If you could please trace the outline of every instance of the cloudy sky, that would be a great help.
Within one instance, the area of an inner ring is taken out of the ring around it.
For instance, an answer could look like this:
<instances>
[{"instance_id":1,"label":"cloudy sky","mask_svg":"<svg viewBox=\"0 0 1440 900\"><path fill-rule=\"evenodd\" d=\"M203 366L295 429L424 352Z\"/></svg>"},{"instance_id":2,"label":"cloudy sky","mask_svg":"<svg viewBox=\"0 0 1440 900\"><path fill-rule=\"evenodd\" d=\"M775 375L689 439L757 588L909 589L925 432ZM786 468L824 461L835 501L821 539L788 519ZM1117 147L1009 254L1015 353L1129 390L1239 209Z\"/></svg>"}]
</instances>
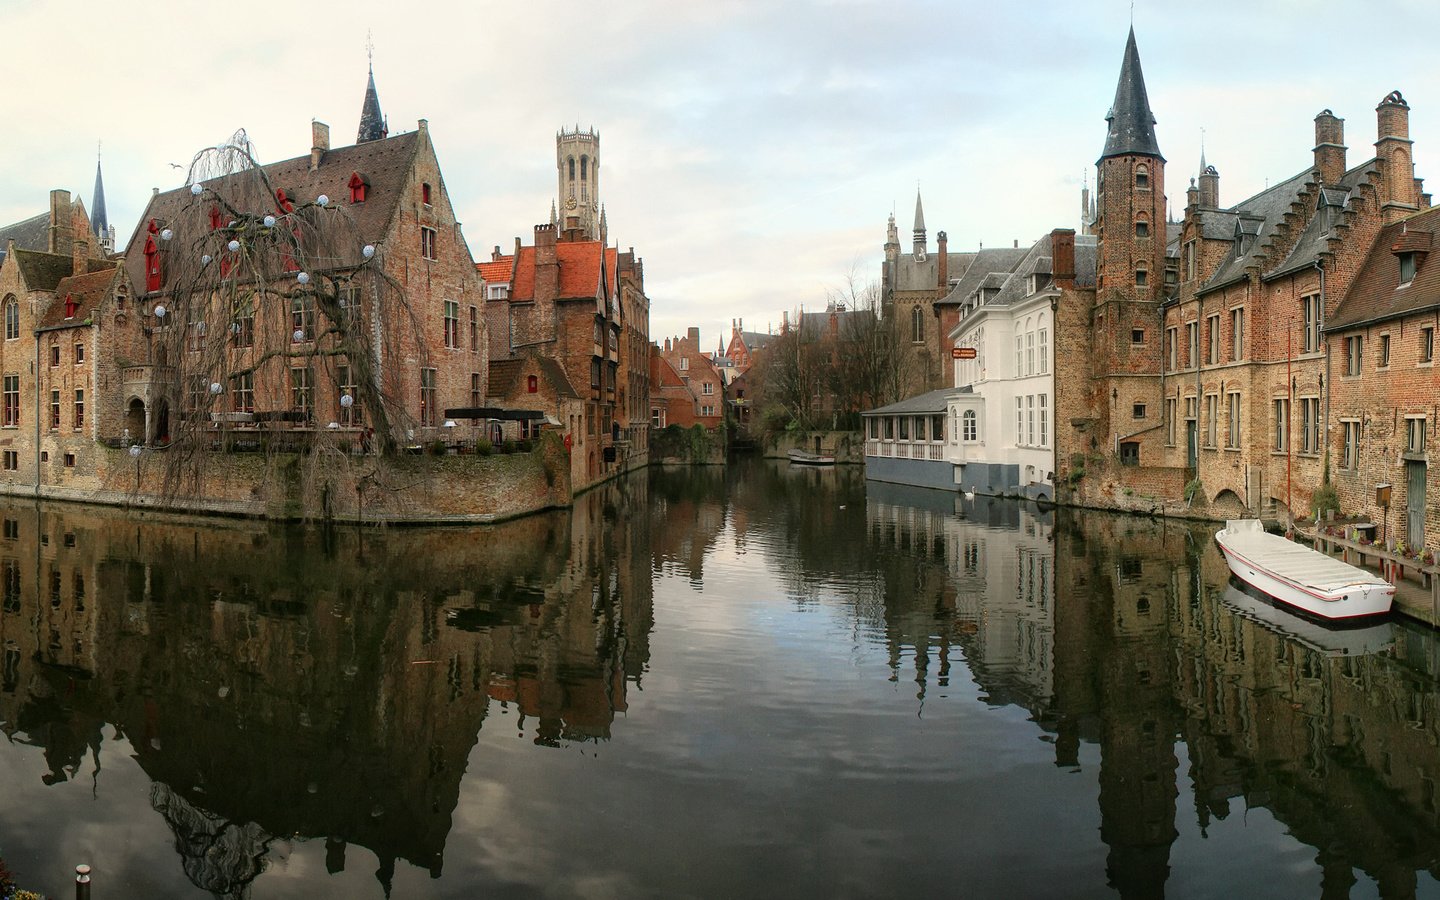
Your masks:
<instances>
[{"instance_id":1,"label":"cloudy sky","mask_svg":"<svg viewBox=\"0 0 1440 900\"><path fill-rule=\"evenodd\" d=\"M0 0L0 71L8 129L0 143L0 223L43 212L50 188L70 188L90 203L97 141L102 141L108 210L125 243L152 187L174 188L193 153L245 127L265 162L307 153L312 116L330 124L336 145L353 139L365 82L367 31L373 31L375 79L393 134L428 118L451 196L477 259L545 221L555 192L554 133L563 124L601 131L602 192L613 240L644 257L656 339L698 324L708 347L739 317L751 331L778 324L782 310L823 306L827 293L877 277L887 215L894 209L906 244L919 182L931 237L944 228L953 250L1031 241L1052 228L1077 225L1081 182L1100 150L1131 13L1129 0L1075 3L893 0L625 0L621 3L432 1L413 17L394 3L96 4ZM1173 203L1178 207L1198 161L1202 127L1209 161L1221 171L1222 202L1232 203L1310 165L1314 114L1327 107L1346 120L1351 165L1373 156L1376 103L1395 88L1410 102L1417 174L1440 186L1440 84L1432 63L1440 9L1433 1L1220 0L1184 7L1139 0L1134 22Z\"/></svg>"}]
</instances>

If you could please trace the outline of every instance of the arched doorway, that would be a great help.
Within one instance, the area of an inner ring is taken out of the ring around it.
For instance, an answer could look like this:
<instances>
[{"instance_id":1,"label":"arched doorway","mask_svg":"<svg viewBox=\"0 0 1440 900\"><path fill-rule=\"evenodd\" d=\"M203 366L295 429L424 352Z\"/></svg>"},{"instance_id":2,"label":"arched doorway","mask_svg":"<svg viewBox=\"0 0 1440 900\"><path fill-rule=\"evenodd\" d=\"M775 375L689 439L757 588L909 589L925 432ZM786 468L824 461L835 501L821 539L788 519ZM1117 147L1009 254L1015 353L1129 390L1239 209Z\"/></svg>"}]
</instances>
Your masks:
<instances>
[{"instance_id":1,"label":"arched doorway","mask_svg":"<svg viewBox=\"0 0 1440 900\"><path fill-rule=\"evenodd\" d=\"M132 398L129 402L124 421L124 432L125 444L142 443L145 437L145 410L143 402L138 398Z\"/></svg>"}]
</instances>

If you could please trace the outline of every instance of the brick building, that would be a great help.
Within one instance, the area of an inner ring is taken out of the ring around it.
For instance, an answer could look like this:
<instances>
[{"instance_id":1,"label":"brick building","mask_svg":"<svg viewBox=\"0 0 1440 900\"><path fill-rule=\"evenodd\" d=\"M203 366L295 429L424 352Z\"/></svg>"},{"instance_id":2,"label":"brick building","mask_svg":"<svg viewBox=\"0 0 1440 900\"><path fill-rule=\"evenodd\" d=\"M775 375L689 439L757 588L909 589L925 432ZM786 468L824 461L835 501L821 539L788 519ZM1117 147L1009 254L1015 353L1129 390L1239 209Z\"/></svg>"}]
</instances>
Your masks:
<instances>
[{"instance_id":1,"label":"brick building","mask_svg":"<svg viewBox=\"0 0 1440 900\"><path fill-rule=\"evenodd\" d=\"M652 344L649 360L650 364L650 386L651 426L655 431L672 425L687 428L697 423L697 403L696 398L679 372L663 354L660 347Z\"/></svg>"},{"instance_id":2,"label":"brick building","mask_svg":"<svg viewBox=\"0 0 1440 900\"><path fill-rule=\"evenodd\" d=\"M677 374L693 398L692 422L710 428L718 427L724 420L725 383L721 373L708 353L701 350L699 327L690 327L685 337L666 338L659 354ZM692 424L677 422L675 412L676 400L667 400L668 406L672 411L666 420L671 424Z\"/></svg>"},{"instance_id":3,"label":"brick building","mask_svg":"<svg viewBox=\"0 0 1440 900\"><path fill-rule=\"evenodd\" d=\"M1379 104L1375 157L1347 166L1343 122L1327 109L1316 116L1313 158L1295 174L1232 206L1221 205L1219 172L1202 160L1198 183L1192 180L1179 229L1166 223L1165 172L1132 29L1129 35L1104 150L1098 162L1095 229L1099 250L1094 308L1061 310L1058 328L1065 331L1067 317L1091 328L1091 342L1061 346L1056 398L1063 423L1057 434L1062 474L1088 472L1077 488L1082 498L1101 502L1119 490L1175 500L1189 481L1199 483L1194 500L1220 514L1264 512L1282 517L1308 512L1312 494L1327 478L1328 368L1334 364L1322 334L1381 226L1429 204L1411 164L1407 105L1396 91Z\"/></svg>"},{"instance_id":4,"label":"brick building","mask_svg":"<svg viewBox=\"0 0 1440 900\"><path fill-rule=\"evenodd\" d=\"M1435 364L1435 334L1440 325L1440 262L1430 258L1440 246L1440 210L1428 209L1384 226L1324 330L1332 362L1328 447L1334 484L1343 513L1368 515L1376 522L1387 521L1389 538L1403 540L1412 548L1440 549L1440 479L1427 460L1435 439L1436 401L1440 394L1440 373ZM1376 484L1392 484L1389 511L1376 503Z\"/></svg>"},{"instance_id":5,"label":"brick building","mask_svg":"<svg viewBox=\"0 0 1440 900\"><path fill-rule=\"evenodd\" d=\"M757 355L763 353L765 347L774 340L775 335L761 332L748 332L743 329L743 319L734 319L732 323L732 332L729 342L724 346L723 354L735 369L737 377L749 369L754 362Z\"/></svg>"}]
</instances>

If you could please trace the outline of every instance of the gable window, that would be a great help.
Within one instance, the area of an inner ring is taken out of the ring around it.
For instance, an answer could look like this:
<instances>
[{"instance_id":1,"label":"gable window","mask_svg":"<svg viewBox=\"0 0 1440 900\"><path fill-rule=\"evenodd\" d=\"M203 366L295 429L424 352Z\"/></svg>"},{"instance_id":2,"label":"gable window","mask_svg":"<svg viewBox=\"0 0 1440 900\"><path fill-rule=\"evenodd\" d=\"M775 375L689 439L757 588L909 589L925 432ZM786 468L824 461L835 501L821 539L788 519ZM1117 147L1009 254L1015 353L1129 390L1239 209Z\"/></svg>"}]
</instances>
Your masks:
<instances>
[{"instance_id":1,"label":"gable window","mask_svg":"<svg viewBox=\"0 0 1440 900\"><path fill-rule=\"evenodd\" d=\"M527 393L538 393L538 376L534 375L529 375L527 378Z\"/></svg>"},{"instance_id":2,"label":"gable window","mask_svg":"<svg viewBox=\"0 0 1440 900\"><path fill-rule=\"evenodd\" d=\"M1303 321L1302 352L1316 352L1319 348L1320 338L1321 316L1320 296L1316 294L1303 297L1301 301Z\"/></svg>"},{"instance_id":3,"label":"gable window","mask_svg":"<svg viewBox=\"0 0 1440 900\"><path fill-rule=\"evenodd\" d=\"M19 374L8 374L3 376L3 427L17 427L19 423Z\"/></svg>"},{"instance_id":4,"label":"gable window","mask_svg":"<svg viewBox=\"0 0 1440 900\"><path fill-rule=\"evenodd\" d=\"M1192 239L1184 243L1183 250L1183 257L1184 279L1187 282L1194 280L1196 276L1196 241Z\"/></svg>"},{"instance_id":5,"label":"gable window","mask_svg":"<svg viewBox=\"0 0 1440 900\"><path fill-rule=\"evenodd\" d=\"M351 176L348 183L348 187L350 192L350 202L356 204L365 202L367 198L369 184L367 179L359 173L355 171Z\"/></svg>"},{"instance_id":6,"label":"gable window","mask_svg":"<svg viewBox=\"0 0 1440 900\"><path fill-rule=\"evenodd\" d=\"M422 183L422 203L427 206L432 205L431 192L431 185L428 183Z\"/></svg>"},{"instance_id":7,"label":"gable window","mask_svg":"<svg viewBox=\"0 0 1440 900\"><path fill-rule=\"evenodd\" d=\"M1416 273L1416 265L1415 254L1412 252L1399 254L1400 286L1402 287L1413 281Z\"/></svg>"},{"instance_id":8,"label":"gable window","mask_svg":"<svg viewBox=\"0 0 1440 900\"><path fill-rule=\"evenodd\" d=\"M912 309L912 342L916 343L920 343L924 341L924 330L923 311L918 305Z\"/></svg>"},{"instance_id":9,"label":"gable window","mask_svg":"<svg viewBox=\"0 0 1440 900\"><path fill-rule=\"evenodd\" d=\"M1273 449L1278 452L1285 452L1289 446L1289 399L1278 398L1273 401L1273 414L1274 436Z\"/></svg>"},{"instance_id":10,"label":"gable window","mask_svg":"<svg viewBox=\"0 0 1440 900\"><path fill-rule=\"evenodd\" d=\"M20 331L19 320L19 308L17 299L12 296L6 298L4 305L5 335L6 340L18 339Z\"/></svg>"},{"instance_id":11,"label":"gable window","mask_svg":"<svg viewBox=\"0 0 1440 900\"><path fill-rule=\"evenodd\" d=\"M436 238L436 233L435 229L425 227L421 227L420 232L422 257L429 260L433 260L437 259L435 242Z\"/></svg>"},{"instance_id":12,"label":"gable window","mask_svg":"<svg viewBox=\"0 0 1440 900\"><path fill-rule=\"evenodd\" d=\"M1406 453L1424 453L1426 445L1426 419L1422 417L1406 417Z\"/></svg>"},{"instance_id":13,"label":"gable window","mask_svg":"<svg viewBox=\"0 0 1440 900\"><path fill-rule=\"evenodd\" d=\"M459 305L457 301L445 300L444 305L444 315L443 319L444 335L444 347L451 349L457 349L459 345L459 322L458 315Z\"/></svg>"},{"instance_id":14,"label":"gable window","mask_svg":"<svg viewBox=\"0 0 1440 900\"><path fill-rule=\"evenodd\" d=\"M422 368L420 374L420 425L425 426L434 426L436 419L436 378L437 370L433 368Z\"/></svg>"},{"instance_id":15,"label":"gable window","mask_svg":"<svg viewBox=\"0 0 1440 900\"><path fill-rule=\"evenodd\" d=\"M1300 453L1318 453L1320 449L1320 402L1318 398L1302 398L1300 402L1301 410L1301 442Z\"/></svg>"},{"instance_id":16,"label":"gable window","mask_svg":"<svg viewBox=\"0 0 1440 900\"><path fill-rule=\"evenodd\" d=\"M1359 445L1361 422L1352 420L1342 421L1343 435L1341 469L1354 470L1358 469Z\"/></svg>"},{"instance_id":17,"label":"gable window","mask_svg":"<svg viewBox=\"0 0 1440 900\"><path fill-rule=\"evenodd\" d=\"M1241 393L1232 391L1228 396L1228 426L1226 446L1231 449L1236 449L1240 448L1241 408Z\"/></svg>"},{"instance_id":18,"label":"gable window","mask_svg":"<svg viewBox=\"0 0 1440 900\"><path fill-rule=\"evenodd\" d=\"M1352 336L1345 338L1346 354L1346 363L1345 374L1351 376L1359 375L1361 371L1362 348L1363 340L1362 336Z\"/></svg>"}]
</instances>

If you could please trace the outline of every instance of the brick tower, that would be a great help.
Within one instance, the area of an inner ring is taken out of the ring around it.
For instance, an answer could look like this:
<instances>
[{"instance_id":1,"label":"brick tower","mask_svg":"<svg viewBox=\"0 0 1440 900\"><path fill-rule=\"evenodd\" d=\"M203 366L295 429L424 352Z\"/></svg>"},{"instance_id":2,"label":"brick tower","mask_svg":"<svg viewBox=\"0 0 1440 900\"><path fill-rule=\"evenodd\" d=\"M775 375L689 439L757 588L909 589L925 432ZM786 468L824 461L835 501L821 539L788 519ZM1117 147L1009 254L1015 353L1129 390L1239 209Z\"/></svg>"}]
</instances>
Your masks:
<instances>
[{"instance_id":1,"label":"brick tower","mask_svg":"<svg viewBox=\"0 0 1440 900\"><path fill-rule=\"evenodd\" d=\"M569 237L592 241L601 239L600 217L598 133L593 128L581 132L578 127L573 131L561 130L556 137L558 200L561 231Z\"/></svg>"},{"instance_id":2,"label":"brick tower","mask_svg":"<svg viewBox=\"0 0 1440 900\"><path fill-rule=\"evenodd\" d=\"M1129 33L1114 101L1106 117L1108 130L1103 152L1097 162L1097 216L1094 227L1098 239L1097 286L1101 298L1115 293L1138 300L1159 300L1163 288L1166 240L1166 201L1164 189L1164 159L1159 150L1154 131L1155 120L1149 104L1133 29Z\"/></svg>"}]
</instances>

